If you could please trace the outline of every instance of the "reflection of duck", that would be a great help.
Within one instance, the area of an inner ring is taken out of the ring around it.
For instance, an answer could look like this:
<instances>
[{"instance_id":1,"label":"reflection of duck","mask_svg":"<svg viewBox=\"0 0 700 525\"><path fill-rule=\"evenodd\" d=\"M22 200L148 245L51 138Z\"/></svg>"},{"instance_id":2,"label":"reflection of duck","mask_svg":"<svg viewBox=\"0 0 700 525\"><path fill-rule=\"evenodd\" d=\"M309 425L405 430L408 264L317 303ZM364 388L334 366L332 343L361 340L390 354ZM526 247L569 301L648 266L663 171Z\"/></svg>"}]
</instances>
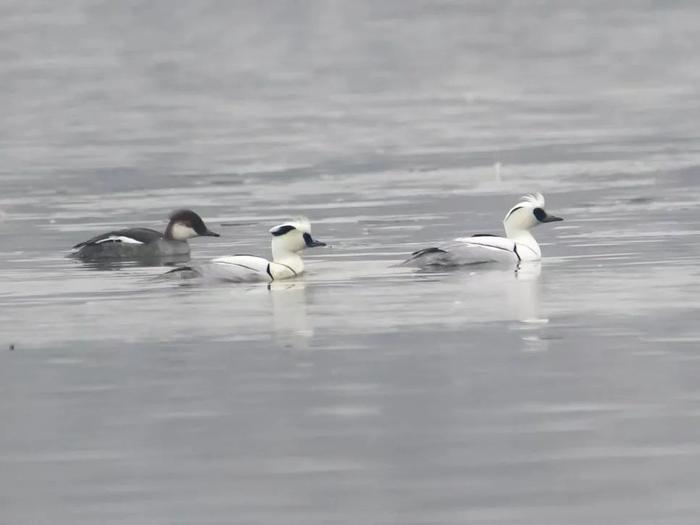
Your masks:
<instances>
[{"instance_id":1,"label":"reflection of duck","mask_svg":"<svg viewBox=\"0 0 700 525\"><path fill-rule=\"evenodd\" d=\"M272 282L268 286L272 303L272 323L275 339L296 349L307 349L314 334L314 329L311 320L307 314L307 289L305 283L298 281L284 281L282 282Z\"/></svg>"},{"instance_id":2,"label":"reflection of duck","mask_svg":"<svg viewBox=\"0 0 700 525\"><path fill-rule=\"evenodd\" d=\"M445 267L494 262L499 263L517 264L521 262L541 260L540 246L529 231L540 224L564 220L546 213L544 197L539 193L524 195L515 206L510 209L503 221L506 237L502 237L488 234L480 234L456 239L452 242L439 247L431 247L414 252L410 258L403 263L405 265L423 267Z\"/></svg>"},{"instance_id":3,"label":"reflection of duck","mask_svg":"<svg viewBox=\"0 0 700 525\"><path fill-rule=\"evenodd\" d=\"M149 228L131 228L107 232L75 245L71 251L71 255L85 260L133 260L187 257L191 251L187 240L199 236L208 236L219 237L218 233L211 232L199 215L190 210L180 210L173 213L166 228L163 233Z\"/></svg>"},{"instance_id":4,"label":"reflection of duck","mask_svg":"<svg viewBox=\"0 0 700 525\"><path fill-rule=\"evenodd\" d=\"M103 259L90 259L82 261L82 268L87 270L102 271L117 271L137 267L171 267L188 262L191 256L187 255L156 256L152 257L145 257L135 260Z\"/></svg>"},{"instance_id":5,"label":"reflection of duck","mask_svg":"<svg viewBox=\"0 0 700 525\"><path fill-rule=\"evenodd\" d=\"M321 246L326 244L315 240L311 237L311 227L308 219L298 219L274 227L269 231L273 236L271 244L273 257L271 261L262 257L247 255L237 255L220 257L212 260L207 264L196 267L185 267L172 270L170 274L178 273L183 277L202 277L231 282L270 282L293 278L303 273L304 265L300 252L307 248Z\"/></svg>"},{"instance_id":6,"label":"reflection of duck","mask_svg":"<svg viewBox=\"0 0 700 525\"><path fill-rule=\"evenodd\" d=\"M539 322L543 321L540 317L540 285L539 280L541 272L541 262L538 261L520 263L515 272L515 282L508 288L507 292L508 300L515 318L516 319L523 322Z\"/></svg>"},{"instance_id":7,"label":"reflection of duck","mask_svg":"<svg viewBox=\"0 0 700 525\"><path fill-rule=\"evenodd\" d=\"M549 337L547 337L547 326L550 320L542 315L540 304L540 284L539 279L541 271L541 262L536 261L527 263L521 263L516 272L517 281L508 294L508 300L515 318L519 322L515 329L519 332L521 340L521 350L529 352L541 352L549 349Z\"/></svg>"},{"instance_id":8,"label":"reflection of duck","mask_svg":"<svg viewBox=\"0 0 700 525\"><path fill-rule=\"evenodd\" d=\"M540 284L541 262L531 262L521 263L515 271L493 266L476 271L454 273L447 275L443 274L442 278L450 282L451 296L459 306L459 311L468 315L470 320L489 321L517 321L525 323L540 323Z\"/></svg>"}]
</instances>

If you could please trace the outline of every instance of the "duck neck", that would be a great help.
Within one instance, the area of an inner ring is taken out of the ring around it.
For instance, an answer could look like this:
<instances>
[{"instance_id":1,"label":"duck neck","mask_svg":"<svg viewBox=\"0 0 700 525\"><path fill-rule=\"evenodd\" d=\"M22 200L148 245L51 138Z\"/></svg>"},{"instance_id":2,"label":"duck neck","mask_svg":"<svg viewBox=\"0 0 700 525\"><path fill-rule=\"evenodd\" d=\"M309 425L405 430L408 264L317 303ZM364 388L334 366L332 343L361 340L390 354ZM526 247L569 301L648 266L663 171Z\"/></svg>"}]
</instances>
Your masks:
<instances>
[{"instance_id":1,"label":"duck neck","mask_svg":"<svg viewBox=\"0 0 700 525\"><path fill-rule=\"evenodd\" d=\"M272 250L273 262L285 265L298 274L303 272L304 266L301 256L296 252L289 251L282 246L278 246L274 241L272 244Z\"/></svg>"},{"instance_id":2,"label":"duck neck","mask_svg":"<svg viewBox=\"0 0 700 525\"><path fill-rule=\"evenodd\" d=\"M168 224L163 234L164 239L170 241L174 240L172 234L172 224Z\"/></svg>"},{"instance_id":3,"label":"duck neck","mask_svg":"<svg viewBox=\"0 0 700 525\"><path fill-rule=\"evenodd\" d=\"M539 245L534 237L529 230L517 228L509 228L506 224L505 229L506 237L516 243L516 245L521 245L532 251L537 258L541 257L541 251Z\"/></svg>"},{"instance_id":4,"label":"duck neck","mask_svg":"<svg viewBox=\"0 0 700 525\"><path fill-rule=\"evenodd\" d=\"M176 240L173 235L173 224L171 221L167 226L163 234L164 239L168 241L174 241Z\"/></svg>"}]
</instances>

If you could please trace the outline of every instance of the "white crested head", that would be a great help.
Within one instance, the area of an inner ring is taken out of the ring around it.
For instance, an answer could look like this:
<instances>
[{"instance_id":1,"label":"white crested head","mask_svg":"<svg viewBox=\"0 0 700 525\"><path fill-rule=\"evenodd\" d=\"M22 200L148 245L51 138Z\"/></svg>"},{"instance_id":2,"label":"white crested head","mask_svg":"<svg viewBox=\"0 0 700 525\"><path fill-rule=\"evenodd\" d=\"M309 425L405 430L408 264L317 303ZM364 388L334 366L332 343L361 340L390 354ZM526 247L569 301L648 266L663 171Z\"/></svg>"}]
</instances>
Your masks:
<instances>
[{"instance_id":1,"label":"white crested head","mask_svg":"<svg viewBox=\"0 0 700 525\"><path fill-rule=\"evenodd\" d=\"M284 233L279 233L290 231L291 229L295 229L304 233L311 233L311 225L309 219L305 217L298 217L282 224L273 227L269 231L273 236L284 235Z\"/></svg>"},{"instance_id":2,"label":"white crested head","mask_svg":"<svg viewBox=\"0 0 700 525\"><path fill-rule=\"evenodd\" d=\"M268 230L273 236L272 243L273 259L278 259L290 254L298 252L308 247L325 246L325 244L314 240L311 236L311 225L309 220L303 216L276 226Z\"/></svg>"},{"instance_id":3,"label":"white crested head","mask_svg":"<svg viewBox=\"0 0 700 525\"><path fill-rule=\"evenodd\" d=\"M545 198L541 193L537 192L523 195L519 200L518 203L513 206L506 215L506 219L515 211L519 209L533 210L537 208L545 208Z\"/></svg>"},{"instance_id":4,"label":"white crested head","mask_svg":"<svg viewBox=\"0 0 700 525\"><path fill-rule=\"evenodd\" d=\"M540 224L550 222L560 221L563 219L548 214L545 210L545 198L540 192L523 195L520 199L519 202L508 211L503 221L507 237L512 238Z\"/></svg>"},{"instance_id":5,"label":"white crested head","mask_svg":"<svg viewBox=\"0 0 700 525\"><path fill-rule=\"evenodd\" d=\"M543 195L538 192L533 193L529 193L524 195L520 198L520 203L523 205L528 205L534 208L538 207L545 208L545 199Z\"/></svg>"}]
</instances>

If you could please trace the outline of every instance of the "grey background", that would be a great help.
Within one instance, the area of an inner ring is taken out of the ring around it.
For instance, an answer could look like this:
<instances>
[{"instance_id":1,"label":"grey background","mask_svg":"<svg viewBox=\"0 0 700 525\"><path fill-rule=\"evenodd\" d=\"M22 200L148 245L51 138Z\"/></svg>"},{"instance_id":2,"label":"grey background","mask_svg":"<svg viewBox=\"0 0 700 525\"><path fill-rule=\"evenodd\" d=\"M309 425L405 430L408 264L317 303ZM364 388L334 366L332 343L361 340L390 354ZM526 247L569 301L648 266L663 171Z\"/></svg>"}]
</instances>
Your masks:
<instances>
[{"instance_id":1,"label":"grey background","mask_svg":"<svg viewBox=\"0 0 700 525\"><path fill-rule=\"evenodd\" d=\"M700 518L700 445L698 211L700 7L693 2L428 2L0 1L0 524L452 523L633 523L696 524ZM158 279L164 268L84 265L64 257L71 245L106 229L135 225L163 227L169 211L183 205L198 210L223 237L192 241L195 260L239 252L269 253L269 227L301 212L313 219L314 235L332 246L308 254L308 272L301 281L273 286L188 286ZM466 270L429 275L391 266L412 250L472 232L500 232L500 220L521 193L537 190L546 194L549 210L567 221L536 230L545 256L539 271Z\"/></svg>"}]
</instances>

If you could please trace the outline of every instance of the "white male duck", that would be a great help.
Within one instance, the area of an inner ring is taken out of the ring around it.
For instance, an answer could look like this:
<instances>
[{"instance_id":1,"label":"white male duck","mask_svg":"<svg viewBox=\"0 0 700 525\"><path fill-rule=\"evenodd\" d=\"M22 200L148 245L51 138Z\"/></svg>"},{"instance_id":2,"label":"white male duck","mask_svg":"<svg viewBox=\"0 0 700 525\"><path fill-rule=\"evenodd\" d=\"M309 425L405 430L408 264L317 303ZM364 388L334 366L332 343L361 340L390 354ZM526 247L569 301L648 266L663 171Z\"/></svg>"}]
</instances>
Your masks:
<instances>
[{"instance_id":1,"label":"white male duck","mask_svg":"<svg viewBox=\"0 0 700 525\"><path fill-rule=\"evenodd\" d=\"M269 282L293 278L301 275L304 271L304 263L300 253L307 248L326 246L326 244L312 238L310 222L304 217L275 226L269 230L273 237L271 242L272 260L252 255L238 255L218 257L203 265L183 267L173 270L169 274L180 273L184 278L199 277L209 278L231 282Z\"/></svg>"},{"instance_id":2,"label":"white male duck","mask_svg":"<svg viewBox=\"0 0 700 525\"><path fill-rule=\"evenodd\" d=\"M445 267L487 263L508 263L516 265L522 262L539 261L541 257L541 250L530 230L541 224L562 221L562 218L548 214L545 210L545 199L541 193L526 194L508 212L503 221L505 237L486 234L476 234L469 237L462 237L440 246L426 248L415 252L402 265L425 268L436 267Z\"/></svg>"}]
</instances>

